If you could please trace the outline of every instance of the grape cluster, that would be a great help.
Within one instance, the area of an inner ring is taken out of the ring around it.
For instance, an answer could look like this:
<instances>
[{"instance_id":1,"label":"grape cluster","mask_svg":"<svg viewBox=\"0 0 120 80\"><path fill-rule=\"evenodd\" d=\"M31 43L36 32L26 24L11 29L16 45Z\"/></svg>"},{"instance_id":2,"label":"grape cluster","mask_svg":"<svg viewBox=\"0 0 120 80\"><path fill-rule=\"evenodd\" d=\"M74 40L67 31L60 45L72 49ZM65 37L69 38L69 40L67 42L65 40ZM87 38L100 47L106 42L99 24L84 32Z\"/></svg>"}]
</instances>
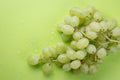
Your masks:
<instances>
[{"instance_id":1,"label":"grape cluster","mask_svg":"<svg viewBox=\"0 0 120 80\"><path fill-rule=\"evenodd\" d=\"M114 53L118 50L116 49L120 49L120 27L117 26L117 21L114 19L108 19L110 20L105 19L101 13L92 6L89 6L86 11L77 7L70 9L70 15L66 17L65 17L64 21L65 22L58 25L57 29L60 34L62 39L65 42L59 42L57 43L55 48L53 47L47 47L43 48L42 54L38 57L38 56L33 55L28 58L28 62L30 65L34 65L41 64L42 66L42 70L46 73L50 73L52 68L52 63L54 63L59 66L65 71L70 71L75 72L75 71L84 73L86 74L91 73L95 73L97 69L97 68L103 61L104 57L112 53ZM66 43L68 44L65 44Z\"/></svg>"}]
</instances>

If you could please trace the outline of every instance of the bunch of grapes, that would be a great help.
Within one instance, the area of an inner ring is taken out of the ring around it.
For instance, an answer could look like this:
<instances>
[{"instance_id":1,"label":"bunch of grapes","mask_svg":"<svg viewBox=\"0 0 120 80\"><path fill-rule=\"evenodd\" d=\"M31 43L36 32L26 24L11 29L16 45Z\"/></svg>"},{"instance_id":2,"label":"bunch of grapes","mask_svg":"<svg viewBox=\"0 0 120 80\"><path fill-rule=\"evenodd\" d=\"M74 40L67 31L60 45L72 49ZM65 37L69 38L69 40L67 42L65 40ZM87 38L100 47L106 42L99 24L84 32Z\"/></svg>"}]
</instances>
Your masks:
<instances>
[{"instance_id":1,"label":"bunch of grapes","mask_svg":"<svg viewBox=\"0 0 120 80\"><path fill-rule=\"evenodd\" d=\"M90 6L85 10L81 9L77 7L70 9L70 15L66 17L65 17L64 21L65 22L58 25L57 29L60 34L63 41L64 42L58 42L55 48L53 47L47 47L43 48L42 54L38 57L38 56L33 55L28 58L28 63L31 65L38 65L38 64L42 65L42 68L43 72L48 73L50 73L52 69L52 64L54 63L59 66L65 71L77 72L81 72L86 74L91 73L95 73L98 67L103 61L104 57L112 53L116 53L120 47L120 27L117 26L117 21L114 19L108 19L110 20L105 19L101 13L92 6Z\"/></svg>"}]
</instances>

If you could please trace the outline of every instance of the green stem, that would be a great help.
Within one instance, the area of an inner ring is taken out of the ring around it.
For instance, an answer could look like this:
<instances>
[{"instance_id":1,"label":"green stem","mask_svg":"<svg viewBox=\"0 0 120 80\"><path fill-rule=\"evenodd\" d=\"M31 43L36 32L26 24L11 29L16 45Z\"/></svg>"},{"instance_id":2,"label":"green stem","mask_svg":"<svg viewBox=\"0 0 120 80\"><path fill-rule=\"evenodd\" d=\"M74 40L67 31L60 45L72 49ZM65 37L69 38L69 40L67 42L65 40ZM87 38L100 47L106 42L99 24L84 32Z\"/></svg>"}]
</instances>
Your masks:
<instances>
[{"instance_id":1,"label":"green stem","mask_svg":"<svg viewBox=\"0 0 120 80\"><path fill-rule=\"evenodd\" d=\"M119 43L120 43L120 41L111 39L107 36L104 35L106 39L107 39L112 42Z\"/></svg>"}]
</instances>

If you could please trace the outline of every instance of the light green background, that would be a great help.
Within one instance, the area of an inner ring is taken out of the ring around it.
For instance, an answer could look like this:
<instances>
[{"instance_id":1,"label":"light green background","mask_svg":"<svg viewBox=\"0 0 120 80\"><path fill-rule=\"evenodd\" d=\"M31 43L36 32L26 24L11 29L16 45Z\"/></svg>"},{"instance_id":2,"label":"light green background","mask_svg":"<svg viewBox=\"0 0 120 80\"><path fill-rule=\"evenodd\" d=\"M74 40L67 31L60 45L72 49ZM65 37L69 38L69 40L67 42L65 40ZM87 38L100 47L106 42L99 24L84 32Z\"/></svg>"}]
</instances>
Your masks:
<instances>
[{"instance_id":1,"label":"light green background","mask_svg":"<svg viewBox=\"0 0 120 80\"><path fill-rule=\"evenodd\" d=\"M67 73L62 70L55 67L53 72L51 76L45 76L42 72L40 68L34 68L27 65L26 60L26 59L29 55L34 54L38 55L41 54L41 48L45 46L55 46L55 44L59 41L61 41L60 35L56 32L56 25L61 22L63 21L65 15L68 15L69 9L72 7L77 6L83 8L87 7L88 5L92 5L94 6L102 12L105 16L106 17L112 18L113 17L117 19L120 24L120 0L0 0L0 80L120 80L120 53L111 55L106 58L105 59L104 64L102 64L97 73L93 75L83 75L85 74L76 75L71 73Z\"/></svg>"}]
</instances>

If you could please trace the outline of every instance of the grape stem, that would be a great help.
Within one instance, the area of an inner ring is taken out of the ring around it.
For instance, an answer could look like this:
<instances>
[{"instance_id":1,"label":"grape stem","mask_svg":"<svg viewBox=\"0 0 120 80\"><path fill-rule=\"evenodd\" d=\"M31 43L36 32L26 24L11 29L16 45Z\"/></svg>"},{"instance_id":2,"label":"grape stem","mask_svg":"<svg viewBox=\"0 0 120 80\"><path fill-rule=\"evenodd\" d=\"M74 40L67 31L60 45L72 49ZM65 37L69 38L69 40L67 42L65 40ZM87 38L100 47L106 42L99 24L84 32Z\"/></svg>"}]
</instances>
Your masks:
<instances>
[{"instance_id":1,"label":"grape stem","mask_svg":"<svg viewBox=\"0 0 120 80\"><path fill-rule=\"evenodd\" d=\"M106 35L103 34L105 33L102 33L105 38L111 42L118 43L120 43L120 41L111 39Z\"/></svg>"},{"instance_id":2,"label":"grape stem","mask_svg":"<svg viewBox=\"0 0 120 80\"><path fill-rule=\"evenodd\" d=\"M110 39L108 36L104 35L105 38L112 42L119 43L120 43L120 41L116 40Z\"/></svg>"},{"instance_id":3,"label":"grape stem","mask_svg":"<svg viewBox=\"0 0 120 80\"><path fill-rule=\"evenodd\" d=\"M86 35L84 32L81 32L83 35L89 39ZM100 46L102 44L99 42L97 42ZM92 41L96 42L95 40L90 39Z\"/></svg>"},{"instance_id":4,"label":"grape stem","mask_svg":"<svg viewBox=\"0 0 120 80\"><path fill-rule=\"evenodd\" d=\"M88 38L84 32L81 32L84 36ZM90 39L90 40L94 41L95 40Z\"/></svg>"}]
</instances>

